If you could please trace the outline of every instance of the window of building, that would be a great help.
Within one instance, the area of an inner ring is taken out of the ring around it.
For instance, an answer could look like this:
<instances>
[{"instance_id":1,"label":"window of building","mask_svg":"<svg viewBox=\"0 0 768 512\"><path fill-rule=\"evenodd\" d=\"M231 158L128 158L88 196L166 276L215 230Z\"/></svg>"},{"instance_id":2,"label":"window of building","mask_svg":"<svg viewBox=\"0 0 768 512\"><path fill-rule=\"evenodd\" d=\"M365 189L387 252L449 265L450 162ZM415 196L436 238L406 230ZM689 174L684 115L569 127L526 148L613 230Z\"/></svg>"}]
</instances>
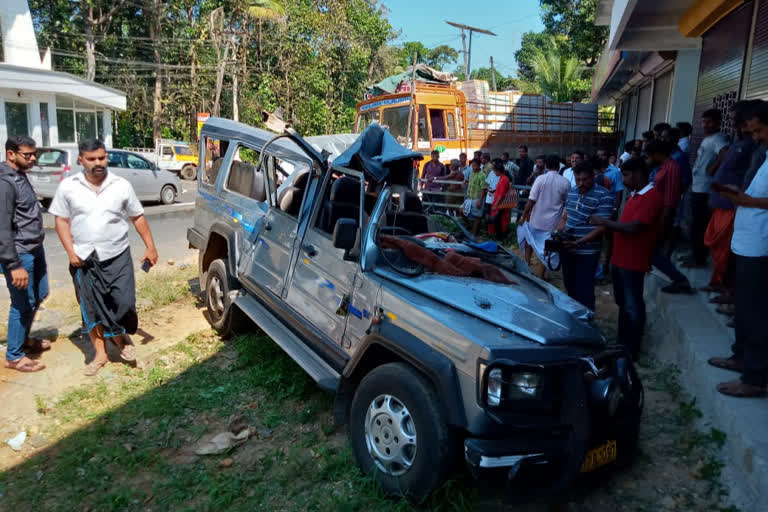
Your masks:
<instances>
[{"instance_id":1,"label":"window of building","mask_svg":"<svg viewBox=\"0 0 768 512\"><path fill-rule=\"evenodd\" d=\"M57 117L57 121L60 143L78 143L83 140L89 138L96 138L103 140L105 134L103 116L105 111L97 110L92 106L85 103L77 102L70 98L56 95Z\"/></svg>"},{"instance_id":2,"label":"window of building","mask_svg":"<svg viewBox=\"0 0 768 512\"><path fill-rule=\"evenodd\" d=\"M74 111L65 109L57 109L57 122L58 126L59 142L64 143L76 143Z\"/></svg>"},{"instance_id":3,"label":"window of building","mask_svg":"<svg viewBox=\"0 0 768 512\"><path fill-rule=\"evenodd\" d=\"M42 140L43 146L50 146L50 127L48 109L48 104L44 102L40 102L40 114L42 134Z\"/></svg>"},{"instance_id":4,"label":"window of building","mask_svg":"<svg viewBox=\"0 0 768 512\"><path fill-rule=\"evenodd\" d=\"M7 132L8 136L13 136L22 135L29 136L29 124L27 104L21 103L5 102L5 115Z\"/></svg>"},{"instance_id":5,"label":"window of building","mask_svg":"<svg viewBox=\"0 0 768 512\"><path fill-rule=\"evenodd\" d=\"M76 130L78 142L84 140L92 138L98 138L97 124L96 119L96 112L90 112L76 111Z\"/></svg>"}]
</instances>

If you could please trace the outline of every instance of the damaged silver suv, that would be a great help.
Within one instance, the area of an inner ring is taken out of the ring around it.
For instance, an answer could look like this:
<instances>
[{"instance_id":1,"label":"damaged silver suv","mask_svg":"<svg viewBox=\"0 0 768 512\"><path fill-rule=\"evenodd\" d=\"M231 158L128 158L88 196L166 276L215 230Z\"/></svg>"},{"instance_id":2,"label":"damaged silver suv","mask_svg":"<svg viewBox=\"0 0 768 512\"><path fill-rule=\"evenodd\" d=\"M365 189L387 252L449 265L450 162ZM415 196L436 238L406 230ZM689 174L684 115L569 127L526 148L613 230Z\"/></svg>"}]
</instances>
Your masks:
<instances>
[{"instance_id":1,"label":"damaged silver suv","mask_svg":"<svg viewBox=\"0 0 768 512\"><path fill-rule=\"evenodd\" d=\"M624 349L607 346L589 311L552 286L533 277L519 258L496 244L477 243L461 225L445 217L436 233L435 217L424 216L419 198L410 189L414 161L422 156L404 149L375 123L330 165L320 142L289 132L279 136L226 120L210 118L202 129L198 202L188 240L200 253L200 277L210 323L225 337L250 319L286 351L321 387L335 394L334 418L349 427L350 443L362 472L372 475L386 492L419 502L449 478L460 455L475 476L493 471L507 478L521 478L527 471L549 472L542 489L550 495L566 490L580 474L631 460L636 447L644 393L632 362Z\"/></svg>"}]
</instances>

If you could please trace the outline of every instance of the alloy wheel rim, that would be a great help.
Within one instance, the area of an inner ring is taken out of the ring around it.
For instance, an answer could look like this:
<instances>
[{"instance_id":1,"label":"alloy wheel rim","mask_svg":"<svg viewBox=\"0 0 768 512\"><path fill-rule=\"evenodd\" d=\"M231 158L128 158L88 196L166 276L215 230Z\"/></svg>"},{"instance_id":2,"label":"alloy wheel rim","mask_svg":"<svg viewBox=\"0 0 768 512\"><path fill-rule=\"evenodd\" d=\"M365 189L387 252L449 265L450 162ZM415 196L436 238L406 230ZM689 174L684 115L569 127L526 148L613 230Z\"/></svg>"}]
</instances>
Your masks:
<instances>
[{"instance_id":1,"label":"alloy wheel rim","mask_svg":"<svg viewBox=\"0 0 768 512\"><path fill-rule=\"evenodd\" d=\"M210 282L208 289L208 298L209 308L213 313L217 320L223 316L224 308L224 293L222 288L220 279L216 276L212 276Z\"/></svg>"},{"instance_id":2,"label":"alloy wheel rim","mask_svg":"<svg viewBox=\"0 0 768 512\"><path fill-rule=\"evenodd\" d=\"M379 470L387 475L398 476L405 474L412 466L415 460L417 452L417 434L414 420L410 412L401 400L391 395L383 394L373 399L368 408L365 420L365 440L368 451Z\"/></svg>"}]
</instances>

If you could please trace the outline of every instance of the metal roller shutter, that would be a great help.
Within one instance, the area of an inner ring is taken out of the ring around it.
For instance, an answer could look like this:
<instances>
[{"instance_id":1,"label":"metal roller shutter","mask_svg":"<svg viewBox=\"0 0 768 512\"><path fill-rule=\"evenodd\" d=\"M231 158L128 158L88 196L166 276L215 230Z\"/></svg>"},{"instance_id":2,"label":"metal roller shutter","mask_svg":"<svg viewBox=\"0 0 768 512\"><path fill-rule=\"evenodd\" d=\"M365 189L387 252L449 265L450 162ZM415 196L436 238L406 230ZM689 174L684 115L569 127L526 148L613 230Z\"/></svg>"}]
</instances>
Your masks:
<instances>
[{"instance_id":1,"label":"metal roller shutter","mask_svg":"<svg viewBox=\"0 0 768 512\"><path fill-rule=\"evenodd\" d=\"M692 150L694 154L704 136L700 120L703 112L712 108L718 108L723 115L724 129L728 130L727 122L731 106L738 100L748 35L754 4L750 0L734 11L718 23L703 36L701 59L694 112L693 124Z\"/></svg>"},{"instance_id":2,"label":"metal roller shutter","mask_svg":"<svg viewBox=\"0 0 768 512\"><path fill-rule=\"evenodd\" d=\"M650 84L641 88L639 92L638 106L637 123L635 131L635 139L639 139L642 137L642 133L649 130L650 119L651 115L652 88Z\"/></svg>"},{"instance_id":3,"label":"metal roller shutter","mask_svg":"<svg viewBox=\"0 0 768 512\"><path fill-rule=\"evenodd\" d=\"M653 96L653 101L651 113L651 128L659 123L667 121L667 115L671 89L673 73L668 72L656 78L654 83Z\"/></svg>"},{"instance_id":4,"label":"metal roller shutter","mask_svg":"<svg viewBox=\"0 0 768 512\"><path fill-rule=\"evenodd\" d=\"M768 99L768 0L761 0L758 9L755 30L750 70L745 97L748 99Z\"/></svg>"},{"instance_id":5,"label":"metal roller shutter","mask_svg":"<svg viewBox=\"0 0 768 512\"><path fill-rule=\"evenodd\" d=\"M626 140L635 140L635 131L638 107L638 103L637 101L638 97L636 92L632 92L634 93L627 99L629 103L628 110L627 122L626 127Z\"/></svg>"}]
</instances>

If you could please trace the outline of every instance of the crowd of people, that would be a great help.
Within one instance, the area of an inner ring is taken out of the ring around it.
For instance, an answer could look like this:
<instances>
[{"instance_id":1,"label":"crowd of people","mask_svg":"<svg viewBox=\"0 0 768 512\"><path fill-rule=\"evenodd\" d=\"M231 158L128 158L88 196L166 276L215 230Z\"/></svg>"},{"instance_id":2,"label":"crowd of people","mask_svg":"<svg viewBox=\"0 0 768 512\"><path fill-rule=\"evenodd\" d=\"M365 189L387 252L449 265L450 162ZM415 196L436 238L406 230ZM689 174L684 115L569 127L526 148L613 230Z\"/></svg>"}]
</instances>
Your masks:
<instances>
[{"instance_id":1,"label":"crowd of people","mask_svg":"<svg viewBox=\"0 0 768 512\"><path fill-rule=\"evenodd\" d=\"M731 356L710 358L711 365L742 373L741 379L719 384L718 391L731 396L765 396L768 379L768 334L758 326L759 312L767 310L768 302L761 291L768 285L768 103L760 100L735 102L726 121L718 109L706 110L699 120L704 136L693 152L691 123L657 124L640 139L627 141L620 156L605 147L588 156L582 151L573 151L566 160L555 154L529 158L527 146L519 146L516 161L506 151L498 159L478 150L470 162L464 153L446 169L435 151L425 169L423 187L428 202L445 203L437 193L448 189L440 181L452 181L451 189L475 236L486 221L489 235L503 241L511 237L510 222L517 219L517 240L524 258L538 277L545 278L547 271L561 270L564 287L571 297L594 311L596 282L601 279L612 282L614 298L618 307L618 339L636 359L639 354L645 326L644 282L646 273L654 268L670 280L661 290L669 294L713 293L719 312L730 316L729 326L736 329ZM697 291L679 267L692 268L708 265L711 257L712 273L708 283ZM723 131L724 120L734 129L731 136Z\"/></svg>"}]
</instances>

